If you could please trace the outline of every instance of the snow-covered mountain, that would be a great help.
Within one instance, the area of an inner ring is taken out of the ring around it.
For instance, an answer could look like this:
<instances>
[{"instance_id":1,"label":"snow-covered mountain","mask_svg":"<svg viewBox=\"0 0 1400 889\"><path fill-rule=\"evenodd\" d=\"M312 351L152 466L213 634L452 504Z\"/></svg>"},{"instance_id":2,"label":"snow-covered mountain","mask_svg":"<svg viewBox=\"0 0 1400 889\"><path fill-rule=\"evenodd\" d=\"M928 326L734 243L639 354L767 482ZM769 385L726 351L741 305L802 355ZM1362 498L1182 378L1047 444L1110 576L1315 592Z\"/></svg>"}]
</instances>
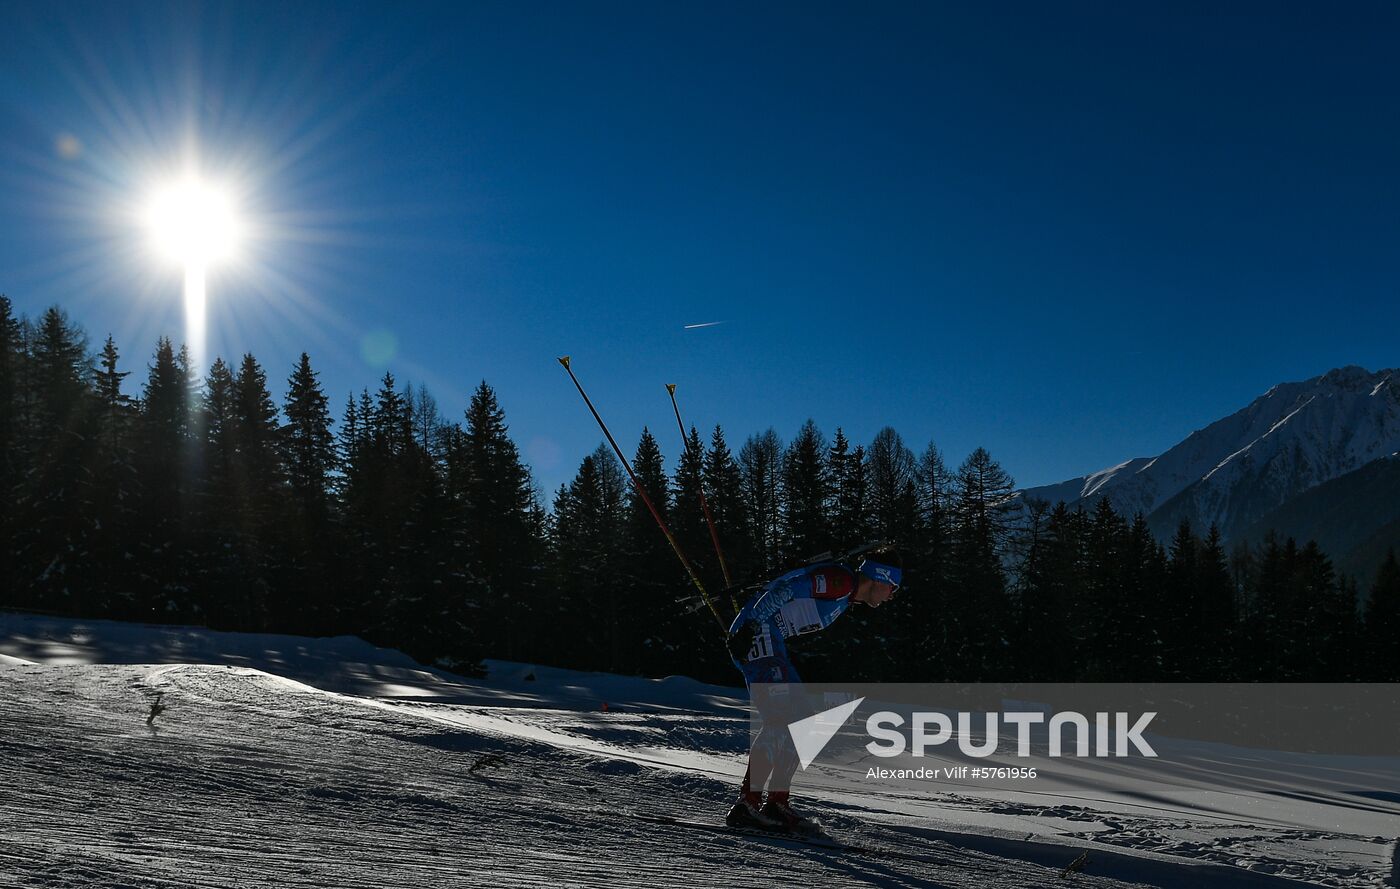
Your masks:
<instances>
[{"instance_id":1,"label":"snow-covered mountain","mask_svg":"<svg viewBox=\"0 0 1400 889\"><path fill-rule=\"evenodd\" d=\"M1277 384L1240 411L1204 427L1157 457L1133 459L1095 473L1061 483L1024 490L1026 498L1089 504L1106 495L1117 509L1129 515L1142 512L1156 532L1166 536L1185 517L1199 530L1217 523L1228 538L1301 493L1400 450L1400 369L1372 371L1350 365L1304 381Z\"/></svg>"}]
</instances>

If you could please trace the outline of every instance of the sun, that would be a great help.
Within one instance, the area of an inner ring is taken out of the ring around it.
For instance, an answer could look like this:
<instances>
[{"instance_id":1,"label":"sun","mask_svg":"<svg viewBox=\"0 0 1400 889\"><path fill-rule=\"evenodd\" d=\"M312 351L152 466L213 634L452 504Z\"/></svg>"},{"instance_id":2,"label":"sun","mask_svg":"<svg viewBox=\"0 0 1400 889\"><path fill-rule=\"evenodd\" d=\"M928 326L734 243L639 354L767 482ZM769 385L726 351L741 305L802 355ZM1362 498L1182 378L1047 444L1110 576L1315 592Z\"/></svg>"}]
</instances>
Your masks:
<instances>
[{"instance_id":1,"label":"sun","mask_svg":"<svg viewBox=\"0 0 1400 889\"><path fill-rule=\"evenodd\" d=\"M153 193L147 207L146 222L155 248L159 254L184 266L187 270L193 267L203 268L214 262L231 258L237 249L241 235L241 227L234 207L226 191L197 177L191 176L161 188Z\"/></svg>"},{"instance_id":2,"label":"sun","mask_svg":"<svg viewBox=\"0 0 1400 889\"><path fill-rule=\"evenodd\" d=\"M363 203L359 186L378 143L362 142L364 115L395 88L400 75L382 66L362 64L358 54L333 51L334 37L315 53L268 57L268 68L241 66L246 50L218 17L195 16L172 31L157 16L135 16L132 34L55 32L46 62L62 76L56 85L77 100L51 115L55 128L43 152L17 149L21 164L0 164L0 200L65 234L54 252L28 257L25 271L52 292L64 294L71 311L99 311L118 342L150 344L162 335L189 347L194 373L207 371L206 359L261 348L295 355L307 330L334 343L358 341L365 331L326 296L344 292L375 269L384 233L405 231L384 207ZM28 130L16 146L33 142ZM402 211L417 220L417 207Z\"/></svg>"},{"instance_id":3,"label":"sun","mask_svg":"<svg viewBox=\"0 0 1400 889\"><path fill-rule=\"evenodd\" d=\"M211 264L232 259L240 240L242 228L232 202L224 190L191 174L153 192L146 209L145 220L154 247L159 254L183 266L186 334L185 344L196 367L202 367L207 359L206 348L207 291L206 274Z\"/></svg>"}]
</instances>

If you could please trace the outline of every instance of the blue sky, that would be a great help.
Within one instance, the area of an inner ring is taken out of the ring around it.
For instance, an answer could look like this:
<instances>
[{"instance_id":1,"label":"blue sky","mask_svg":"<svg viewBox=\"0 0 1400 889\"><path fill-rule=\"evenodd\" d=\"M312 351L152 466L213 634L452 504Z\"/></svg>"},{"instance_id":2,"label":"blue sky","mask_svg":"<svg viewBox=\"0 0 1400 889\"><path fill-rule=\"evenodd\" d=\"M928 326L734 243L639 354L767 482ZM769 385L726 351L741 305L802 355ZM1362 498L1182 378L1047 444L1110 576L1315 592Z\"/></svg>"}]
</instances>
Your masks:
<instances>
[{"instance_id":1,"label":"blue sky","mask_svg":"<svg viewBox=\"0 0 1400 889\"><path fill-rule=\"evenodd\" d=\"M1392 4L760 4L1 4L0 9L0 290L31 316L59 302L99 341L112 332L138 378L159 334L181 335L180 271L149 259L128 210L195 143L205 175L238 183L251 235L243 263L210 273L210 351L258 356L279 395L298 352L308 350L335 404L388 371L428 387L453 417L482 378L498 390L514 435L548 495L602 438L555 358L566 353L626 450L648 423L671 458L679 447L663 383L675 382L688 423L725 426L733 445L771 424L787 440L808 417L861 443L892 424L916 451L933 439L954 463L982 444L1023 484L1048 483L1163 449L1278 383L1343 365L1397 366L1400 323L1400 8Z\"/></svg>"}]
</instances>

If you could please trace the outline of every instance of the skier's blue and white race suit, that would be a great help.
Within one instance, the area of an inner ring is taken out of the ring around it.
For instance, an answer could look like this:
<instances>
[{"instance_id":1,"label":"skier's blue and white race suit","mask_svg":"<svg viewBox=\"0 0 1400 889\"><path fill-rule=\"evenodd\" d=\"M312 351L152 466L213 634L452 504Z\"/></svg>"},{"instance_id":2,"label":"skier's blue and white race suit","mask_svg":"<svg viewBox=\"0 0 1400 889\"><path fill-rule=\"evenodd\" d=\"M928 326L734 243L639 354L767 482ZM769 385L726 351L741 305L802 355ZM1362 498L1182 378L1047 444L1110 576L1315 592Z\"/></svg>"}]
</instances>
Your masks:
<instances>
[{"instance_id":1,"label":"skier's blue and white race suit","mask_svg":"<svg viewBox=\"0 0 1400 889\"><path fill-rule=\"evenodd\" d=\"M788 657L785 639L822 630L829 626L848 609L855 586L855 573L845 566L835 563L821 563L794 570L775 579L752 597L737 614L729 629L731 637L751 622L755 625L753 645L745 657L733 661L743 673L747 684L801 682Z\"/></svg>"},{"instance_id":2,"label":"skier's blue and white race suit","mask_svg":"<svg viewBox=\"0 0 1400 889\"><path fill-rule=\"evenodd\" d=\"M787 793L799 761L786 725L805 714L796 698L802 695L792 685L802 682L788 657L785 639L827 628L848 609L856 584L855 573L845 565L826 563L804 567L776 578L744 604L728 630L731 637L753 624L753 643L744 657L732 659L743 674L762 725L752 740L749 763L740 792L747 796L766 787L769 792Z\"/></svg>"}]
</instances>

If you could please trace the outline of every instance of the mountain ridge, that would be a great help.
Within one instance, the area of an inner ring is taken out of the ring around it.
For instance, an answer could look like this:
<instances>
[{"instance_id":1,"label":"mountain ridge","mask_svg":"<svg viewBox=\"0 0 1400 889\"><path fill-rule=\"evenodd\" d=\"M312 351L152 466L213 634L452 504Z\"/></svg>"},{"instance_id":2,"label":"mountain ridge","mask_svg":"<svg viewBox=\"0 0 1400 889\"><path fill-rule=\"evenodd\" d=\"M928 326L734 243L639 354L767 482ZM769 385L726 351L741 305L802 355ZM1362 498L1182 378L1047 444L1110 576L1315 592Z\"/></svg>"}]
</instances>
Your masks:
<instances>
[{"instance_id":1,"label":"mountain ridge","mask_svg":"<svg viewBox=\"0 0 1400 889\"><path fill-rule=\"evenodd\" d=\"M1309 491L1400 451L1400 368L1372 371L1350 364L1308 379L1276 384L1241 409L1190 433L1185 439L1155 457L1136 457L1099 471L1053 484L1021 490L1022 498L1088 505L1105 496L1118 511L1130 515L1142 513L1157 536L1167 538L1184 519L1200 530L1215 524L1227 539L1239 538L1270 514Z\"/></svg>"}]
</instances>

